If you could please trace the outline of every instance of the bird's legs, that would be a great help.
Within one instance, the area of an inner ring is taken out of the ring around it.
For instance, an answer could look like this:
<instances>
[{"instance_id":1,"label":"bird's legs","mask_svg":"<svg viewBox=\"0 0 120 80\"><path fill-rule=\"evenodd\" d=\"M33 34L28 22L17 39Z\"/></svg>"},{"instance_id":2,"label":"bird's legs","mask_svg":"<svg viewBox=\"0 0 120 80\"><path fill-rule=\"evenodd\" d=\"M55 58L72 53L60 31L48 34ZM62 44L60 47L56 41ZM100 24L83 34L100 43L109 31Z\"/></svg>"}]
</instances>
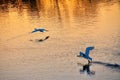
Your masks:
<instances>
[{"instance_id":1,"label":"bird's legs","mask_svg":"<svg viewBox=\"0 0 120 80\"><path fill-rule=\"evenodd\" d=\"M92 61L92 60L88 60L88 64L93 62Z\"/></svg>"}]
</instances>

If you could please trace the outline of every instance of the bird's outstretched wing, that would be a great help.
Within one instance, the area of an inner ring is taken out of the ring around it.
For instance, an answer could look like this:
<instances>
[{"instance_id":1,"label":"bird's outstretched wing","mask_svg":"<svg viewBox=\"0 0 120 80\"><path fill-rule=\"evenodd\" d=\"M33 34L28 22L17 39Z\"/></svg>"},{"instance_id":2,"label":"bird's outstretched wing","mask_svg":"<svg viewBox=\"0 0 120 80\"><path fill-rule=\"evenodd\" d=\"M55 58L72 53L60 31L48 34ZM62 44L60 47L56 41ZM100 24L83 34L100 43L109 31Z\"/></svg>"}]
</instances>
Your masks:
<instances>
[{"instance_id":1,"label":"bird's outstretched wing","mask_svg":"<svg viewBox=\"0 0 120 80\"><path fill-rule=\"evenodd\" d=\"M33 30L31 33L38 32L35 30Z\"/></svg>"},{"instance_id":2,"label":"bird's outstretched wing","mask_svg":"<svg viewBox=\"0 0 120 80\"><path fill-rule=\"evenodd\" d=\"M30 33L38 32L38 31L40 32L49 31L43 28L36 28Z\"/></svg>"},{"instance_id":3,"label":"bird's outstretched wing","mask_svg":"<svg viewBox=\"0 0 120 80\"><path fill-rule=\"evenodd\" d=\"M91 49L92 51L94 48L92 45L91 47L87 47L85 53L88 57Z\"/></svg>"}]
</instances>

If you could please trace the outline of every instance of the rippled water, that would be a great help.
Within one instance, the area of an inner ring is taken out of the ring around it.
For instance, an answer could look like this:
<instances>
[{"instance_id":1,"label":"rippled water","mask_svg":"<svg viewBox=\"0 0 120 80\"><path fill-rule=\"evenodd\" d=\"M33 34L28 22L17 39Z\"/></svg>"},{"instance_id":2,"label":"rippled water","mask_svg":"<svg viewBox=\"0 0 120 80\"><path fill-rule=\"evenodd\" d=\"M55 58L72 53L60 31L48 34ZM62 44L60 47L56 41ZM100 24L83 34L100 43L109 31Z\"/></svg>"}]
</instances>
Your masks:
<instances>
[{"instance_id":1,"label":"rippled water","mask_svg":"<svg viewBox=\"0 0 120 80\"><path fill-rule=\"evenodd\" d=\"M120 28L120 0L35 0L37 1L32 0L28 1L29 0L18 0L17 2L4 0L0 2L0 59L0 80L64 80L119 80L120 78L120 58L119 60L120 54L120 34L119 36ZM95 72L95 75L90 76L87 73L83 74L80 73L80 69L82 69L82 66L77 64L86 64L87 62L85 59L76 57L80 51L85 51L86 46L95 46L95 50L91 51L90 55L93 59L93 63L90 67L91 70ZM40 27L44 28L50 31L43 33L39 33L30 34L30 32L36 28ZM50 36L46 41L38 42L37 40L46 38L46 36Z\"/></svg>"}]
</instances>

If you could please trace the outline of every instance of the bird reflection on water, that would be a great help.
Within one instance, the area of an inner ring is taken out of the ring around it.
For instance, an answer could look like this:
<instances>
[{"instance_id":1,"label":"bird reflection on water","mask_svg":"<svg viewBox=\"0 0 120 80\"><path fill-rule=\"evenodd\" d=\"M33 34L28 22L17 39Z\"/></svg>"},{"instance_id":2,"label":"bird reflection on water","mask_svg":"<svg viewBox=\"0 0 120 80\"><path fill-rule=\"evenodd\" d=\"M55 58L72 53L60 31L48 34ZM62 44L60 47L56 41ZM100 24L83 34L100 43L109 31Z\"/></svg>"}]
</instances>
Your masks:
<instances>
[{"instance_id":1,"label":"bird reflection on water","mask_svg":"<svg viewBox=\"0 0 120 80\"><path fill-rule=\"evenodd\" d=\"M83 67L84 68L79 70L81 74L86 72L88 75L95 75L95 71L90 70L90 66L93 64L95 64L100 65L105 67L116 71L116 72L120 72L120 65L116 63L115 64L102 62L98 61L94 61L92 62L88 61L88 64L83 65L82 63L76 63L79 65Z\"/></svg>"},{"instance_id":2,"label":"bird reflection on water","mask_svg":"<svg viewBox=\"0 0 120 80\"><path fill-rule=\"evenodd\" d=\"M77 64L82 65L83 69L80 69L80 74L85 73L85 72L89 75L95 75L95 71L90 70L90 65L91 67L92 63L88 62L89 63L84 65L80 63Z\"/></svg>"},{"instance_id":3,"label":"bird reflection on water","mask_svg":"<svg viewBox=\"0 0 120 80\"><path fill-rule=\"evenodd\" d=\"M48 39L50 36L47 36L43 39L36 39L35 38L35 42L42 42ZM34 40L30 40L30 41L34 41Z\"/></svg>"}]
</instances>

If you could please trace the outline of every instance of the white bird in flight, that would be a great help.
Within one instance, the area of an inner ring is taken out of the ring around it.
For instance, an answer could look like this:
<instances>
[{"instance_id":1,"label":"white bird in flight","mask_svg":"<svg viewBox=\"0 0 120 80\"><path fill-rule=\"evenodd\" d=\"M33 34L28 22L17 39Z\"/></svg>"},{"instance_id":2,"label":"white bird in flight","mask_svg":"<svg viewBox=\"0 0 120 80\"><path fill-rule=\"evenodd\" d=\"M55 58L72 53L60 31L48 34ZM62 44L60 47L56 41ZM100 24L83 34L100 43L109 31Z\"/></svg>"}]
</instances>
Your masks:
<instances>
[{"instance_id":1,"label":"white bird in flight","mask_svg":"<svg viewBox=\"0 0 120 80\"><path fill-rule=\"evenodd\" d=\"M31 33L38 32L40 32L49 31L43 28L37 28L39 29L35 28Z\"/></svg>"},{"instance_id":2,"label":"white bird in flight","mask_svg":"<svg viewBox=\"0 0 120 80\"><path fill-rule=\"evenodd\" d=\"M80 52L78 56L77 54L77 57L81 57L85 58L89 61L92 61L92 59L89 55L91 49L92 51L94 48L92 45L91 47L87 47L85 51L85 52L86 53Z\"/></svg>"}]
</instances>

